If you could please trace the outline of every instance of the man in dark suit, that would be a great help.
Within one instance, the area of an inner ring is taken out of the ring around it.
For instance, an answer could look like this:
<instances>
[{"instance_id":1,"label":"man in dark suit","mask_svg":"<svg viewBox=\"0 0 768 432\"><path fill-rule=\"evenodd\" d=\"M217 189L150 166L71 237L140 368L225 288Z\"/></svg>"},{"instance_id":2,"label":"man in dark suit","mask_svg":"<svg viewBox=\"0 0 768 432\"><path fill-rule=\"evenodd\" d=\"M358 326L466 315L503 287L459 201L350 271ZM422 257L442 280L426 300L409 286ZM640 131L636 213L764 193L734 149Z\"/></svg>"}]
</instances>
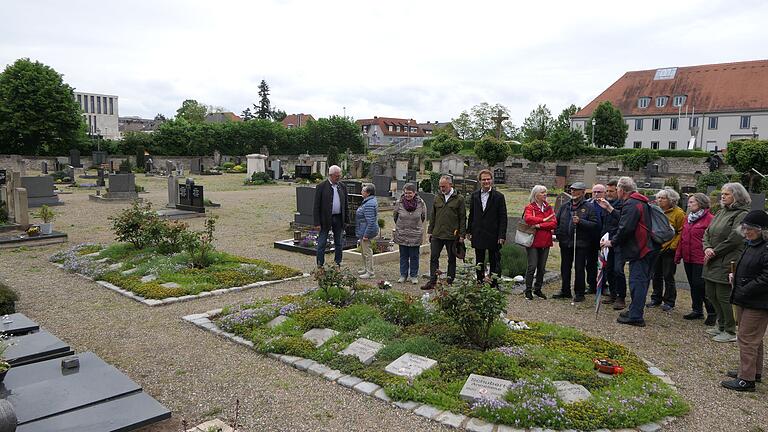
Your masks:
<instances>
[{"instance_id":1,"label":"man in dark suit","mask_svg":"<svg viewBox=\"0 0 768 432\"><path fill-rule=\"evenodd\" d=\"M328 178L317 186L315 194L313 212L315 228L318 232L317 251L317 263L319 267L324 265L328 234L332 229L334 236L335 260L336 266L341 266L344 241L344 225L347 220L348 197L346 187L340 182L341 174L341 167L334 165L329 168Z\"/></svg>"},{"instance_id":2,"label":"man in dark suit","mask_svg":"<svg viewBox=\"0 0 768 432\"><path fill-rule=\"evenodd\" d=\"M471 194L467 231L476 255L477 273L477 278L480 283L485 279L485 260L487 252L490 269L492 276L492 286L497 286L501 273L500 249L506 240L507 220L506 200L503 194L492 188L493 182L493 177L491 171L486 169L480 171L478 178L481 188Z\"/></svg>"}]
</instances>

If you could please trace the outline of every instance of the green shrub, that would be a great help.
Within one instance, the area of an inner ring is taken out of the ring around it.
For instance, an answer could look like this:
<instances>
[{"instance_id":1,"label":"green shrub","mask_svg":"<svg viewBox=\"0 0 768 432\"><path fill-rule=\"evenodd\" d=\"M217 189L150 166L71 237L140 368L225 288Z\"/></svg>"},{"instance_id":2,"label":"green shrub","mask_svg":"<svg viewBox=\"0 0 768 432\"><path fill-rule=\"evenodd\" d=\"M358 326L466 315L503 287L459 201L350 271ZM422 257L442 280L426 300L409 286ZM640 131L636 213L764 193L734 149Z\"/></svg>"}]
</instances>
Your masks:
<instances>
[{"instance_id":1,"label":"green shrub","mask_svg":"<svg viewBox=\"0 0 768 432\"><path fill-rule=\"evenodd\" d=\"M0 281L0 315L3 315L15 313L15 303L18 299L18 296L16 292L6 285Z\"/></svg>"},{"instance_id":2,"label":"green shrub","mask_svg":"<svg viewBox=\"0 0 768 432\"><path fill-rule=\"evenodd\" d=\"M396 293L390 297L388 302L380 306L381 313L387 321L403 326L411 325L421 321L425 318L426 314L424 307L419 298L405 293Z\"/></svg>"},{"instance_id":3,"label":"green shrub","mask_svg":"<svg viewBox=\"0 0 768 432\"><path fill-rule=\"evenodd\" d=\"M727 175L720 171L715 171L700 175L697 179L696 183L696 187L697 191L702 193L706 193L708 186L716 186L714 187L719 188L724 184L729 182Z\"/></svg>"},{"instance_id":4,"label":"green shrub","mask_svg":"<svg viewBox=\"0 0 768 432\"><path fill-rule=\"evenodd\" d=\"M160 234L162 222L156 212L152 210L150 201L143 204L138 201L134 201L131 207L122 211L115 216L108 218L112 223L112 229L116 237L116 241L132 243L136 249L143 249L153 244Z\"/></svg>"},{"instance_id":5,"label":"green shrub","mask_svg":"<svg viewBox=\"0 0 768 432\"><path fill-rule=\"evenodd\" d=\"M268 173L264 172L254 172L251 176L250 180L246 181L246 184L251 185L275 184L275 181L269 175Z\"/></svg>"},{"instance_id":6,"label":"green shrub","mask_svg":"<svg viewBox=\"0 0 768 432\"><path fill-rule=\"evenodd\" d=\"M230 170L234 168L236 165L235 163L231 162L226 162L222 164L222 168L226 170Z\"/></svg>"},{"instance_id":7,"label":"green shrub","mask_svg":"<svg viewBox=\"0 0 768 432\"><path fill-rule=\"evenodd\" d=\"M320 289L317 294L322 300L331 302L333 305L342 306L348 304L358 288L357 278L351 274L349 269L340 269L335 266L319 267L312 272L312 276L318 283Z\"/></svg>"},{"instance_id":8,"label":"green shrub","mask_svg":"<svg viewBox=\"0 0 768 432\"><path fill-rule=\"evenodd\" d=\"M665 187L669 187L679 192L680 190L679 180L677 176L673 176L666 179L665 180L664 185Z\"/></svg>"},{"instance_id":9,"label":"green shrub","mask_svg":"<svg viewBox=\"0 0 768 432\"><path fill-rule=\"evenodd\" d=\"M337 316L334 328L341 331L351 331L374 319L379 318L379 312L375 307L362 304L353 304L341 310Z\"/></svg>"},{"instance_id":10,"label":"green shrub","mask_svg":"<svg viewBox=\"0 0 768 432\"><path fill-rule=\"evenodd\" d=\"M641 170L651 162L660 158L659 152L656 150L644 148L646 149L639 149L634 152L625 154L622 157L625 170Z\"/></svg>"},{"instance_id":11,"label":"green shrub","mask_svg":"<svg viewBox=\"0 0 768 432\"><path fill-rule=\"evenodd\" d=\"M431 187L432 193L437 194L439 191L439 180L441 176L440 172L430 171L429 174L431 185Z\"/></svg>"},{"instance_id":12,"label":"green shrub","mask_svg":"<svg viewBox=\"0 0 768 432\"><path fill-rule=\"evenodd\" d=\"M527 267L527 254L524 248L516 244L509 243L504 245L501 249L501 267L503 276L514 277L520 275L525 275Z\"/></svg>"},{"instance_id":13,"label":"green shrub","mask_svg":"<svg viewBox=\"0 0 768 432\"><path fill-rule=\"evenodd\" d=\"M427 337L420 336L398 340L391 343L380 350L377 357L382 360L391 362L406 353L411 353L428 357L434 359L438 357L445 349L443 345Z\"/></svg>"},{"instance_id":14,"label":"green shrub","mask_svg":"<svg viewBox=\"0 0 768 432\"><path fill-rule=\"evenodd\" d=\"M195 232L190 235L186 236L183 244L184 250L190 255L190 264L196 268L205 268L213 263L213 253L215 248L213 246L216 216L206 218L205 223L205 229L200 232Z\"/></svg>"},{"instance_id":15,"label":"green shrub","mask_svg":"<svg viewBox=\"0 0 768 432\"><path fill-rule=\"evenodd\" d=\"M306 310L302 310L294 314L294 317L305 332L315 328L329 328L333 326L340 310L332 306L325 306Z\"/></svg>"},{"instance_id":16,"label":"green shrub","mask_svg":"<svg viewBox=\"0 0 768 432\"><path fill-rule=\"evenodd\" d=\"M431 193L432 191L432 183L430 179L422 179L419 183L419 191L421 191L427 193Z\"/></svg>"},{"instance_id":17,"label":"green shrub","mask_svg":"<svg viewBox=\"0 0 768 432\"><path fill-rule=\"evenodd\" d=\"M386 321L378 317L376 317L358 328L357 332L361 338L362 337L379 342L387 342L397 337L401 334L401 330L399 326Z\"/></svg>"},{"instance_id":18,"label":"green shrub","mask_svg":"<svg viewBox=\"0 0 768 432\"><path fill-rule=\"evenodd\" d=\"M523 157L533 162L539 162L551 156L552 150L549 142L542 140L536 140L522 144L521 150Z\"/></svg>"},{"instance_id":19,"label":"green shrub","mask_svg":"<svg viewBox=\"0 0 768 432\"><path fill-rule=\"evenodd\" d=\"M119 172L124 173L128 173L132 172L133 167L129 159L125 159L120 163L119 168Z\"/></svg>"}]
</instances>

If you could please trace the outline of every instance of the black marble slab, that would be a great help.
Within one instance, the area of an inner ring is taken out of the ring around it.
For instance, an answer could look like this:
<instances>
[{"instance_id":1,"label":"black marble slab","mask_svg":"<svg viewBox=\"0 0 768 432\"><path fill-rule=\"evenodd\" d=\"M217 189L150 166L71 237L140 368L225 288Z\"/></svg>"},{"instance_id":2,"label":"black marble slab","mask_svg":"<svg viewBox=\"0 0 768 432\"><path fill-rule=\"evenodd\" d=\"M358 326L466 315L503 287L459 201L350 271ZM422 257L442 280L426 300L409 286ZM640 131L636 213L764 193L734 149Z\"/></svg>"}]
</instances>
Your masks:
<instances>
[{"instance_id":1,"label":"black marble slab","mask_svg":"<svg viewBox=\"0 0 768 432\"><path fill-rule=\"evenodd\" d=\"M0 332L4 333L9 336L12 336L25 334L39 330L39 325L21 313L15 313L7 315L8 319L5 319L6 316L0 317Z\"/></svg>"},{"instance_id":2,"label":"black marble slab","mask_svg":"<svg viewBox=\"0 0 768 432\"><path fill-rule=\"evenodd\" d=\"M4 353L4 357L13 367L44 360L69 355L73 352L67 344L55 336L44 330L38 332L12 337L7 341L11 344Z\"/></svg>"}]
</instances>

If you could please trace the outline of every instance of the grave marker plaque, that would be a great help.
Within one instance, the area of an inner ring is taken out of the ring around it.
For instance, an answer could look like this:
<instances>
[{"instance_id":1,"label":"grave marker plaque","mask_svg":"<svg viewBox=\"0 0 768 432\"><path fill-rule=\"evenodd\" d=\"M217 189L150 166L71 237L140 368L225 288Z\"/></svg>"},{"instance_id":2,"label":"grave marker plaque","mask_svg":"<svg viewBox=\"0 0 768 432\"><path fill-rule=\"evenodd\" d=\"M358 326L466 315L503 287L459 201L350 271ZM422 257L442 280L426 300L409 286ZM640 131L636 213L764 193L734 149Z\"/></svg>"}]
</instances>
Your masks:
<instances>
[{"instance_id":1,"label":"grave marker plaque","mask_svg":"<svg viewBox=\"0 0 768 432\"><path fill-rule=\"evenodd\" d=\"M339 332L334 330L325 328L323 329L316 328L308 331L309 332L304 333L302 337L314 343L318 347L322 345L331 338L337 335Z\"/></svg>"},{"instance_id":2,"label":"grave marker plaque","mask_svg":"<svg viewBox=\"0 0 768 432\"><path fill-rule=\"evenodd\" d=\"M502 168L495 168L493 172L493 179L495 184L505 184L506 173L504 169Z\"/></svg>"},{"instance_id":3,"label":"grave marker plaque","mask_svg":"<svg viewBox=\"0 0 768 432\"><path fill-rule=\"evenodd\" d=\"M486 399L501 400L513 383L510 381L471 373L460 392L460 398L469 401L473 401L477 399Z\"/></svg>"},{"instance_id":4,"label":"grave marker plaque","mask_svg":"<svg viewBox=\"0 0 768 432\"><path fill-rule=\"evenodd\" d=\"M385 371L392 374L406 377L411 379L416 377L428 369L437 364L437 361L426 357L410 353L406 353L385 367Z\"/></svg>"},{"instance_id":5,"label":"grave marker plaque","mask_svg":"<svg viewBox=\"0 0 768 432\"><path fill-rule=\"evenodd\" d=\"M588 399L591 397L591 393L583 386L578 384L574 384L568 381L553 381L553 383L556 388L558 396L562 400L568 404Z\"/></svg>"},{"instance_id":6,"label":"grave marker plaque","mask_svg":"<svg viewBox=\"0 0 768 432\"><path fill-rule=\"evenodd\" d=\"M187 184L178 184L178 201L177 206L190 206L191 204L190 195Z\"/></svg>"},{"instance_id":7,"label":"grave marker plaque","mask_svg":"<svg viewBox=\"0 0 768 432\"><path fill-rule=\"evenodd\" d=\"M359 338L338 354L356 356L363 364L370 365L373 361L378 351L382 349L384 345L365 338Z\"/></svg>"},{"instance_id":8,"label":"grave marker plaque","mask_svg":"<svg viewBox=\"0 0 768 432\"><path fill-rule=\"evenodd\" d=\"M754 193L750 193L751 199L752 199L751 204L751 210L765 210L766 199L766 195L764 192L758 194Z\"/></svg>"}]
</instances>

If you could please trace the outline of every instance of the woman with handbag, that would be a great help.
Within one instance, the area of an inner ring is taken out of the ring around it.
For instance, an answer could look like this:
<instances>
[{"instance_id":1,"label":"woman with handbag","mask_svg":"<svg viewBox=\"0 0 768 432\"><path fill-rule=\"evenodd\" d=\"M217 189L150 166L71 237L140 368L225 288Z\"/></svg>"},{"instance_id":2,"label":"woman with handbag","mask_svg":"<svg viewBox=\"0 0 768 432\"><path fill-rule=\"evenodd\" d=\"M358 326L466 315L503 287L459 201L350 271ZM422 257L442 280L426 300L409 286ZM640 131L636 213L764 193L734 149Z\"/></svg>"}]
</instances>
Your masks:
<instances>
[{"instance_id":1,"label":"woman with handbag","mask_svg":"<svg viewBox=\"0 0 768 432\"><path fill-rule=\"evenodd\" d=\"M542 291L544 272L550 248L553 244L552 235L557 226L554 210L547 202L547 188L541 185L537 185L532 188L529 199L529 204L524 211L523 219L526 226L534 229L530 242L526 246L528 264L525 279L525 297L529 300L533 299L533 294L545 300L546 296ZM516 241L521 229L526 227L519 227L516 236ZM534 273L536 277L535 288L534 287Z\"/></svg>"}]
</instances>

